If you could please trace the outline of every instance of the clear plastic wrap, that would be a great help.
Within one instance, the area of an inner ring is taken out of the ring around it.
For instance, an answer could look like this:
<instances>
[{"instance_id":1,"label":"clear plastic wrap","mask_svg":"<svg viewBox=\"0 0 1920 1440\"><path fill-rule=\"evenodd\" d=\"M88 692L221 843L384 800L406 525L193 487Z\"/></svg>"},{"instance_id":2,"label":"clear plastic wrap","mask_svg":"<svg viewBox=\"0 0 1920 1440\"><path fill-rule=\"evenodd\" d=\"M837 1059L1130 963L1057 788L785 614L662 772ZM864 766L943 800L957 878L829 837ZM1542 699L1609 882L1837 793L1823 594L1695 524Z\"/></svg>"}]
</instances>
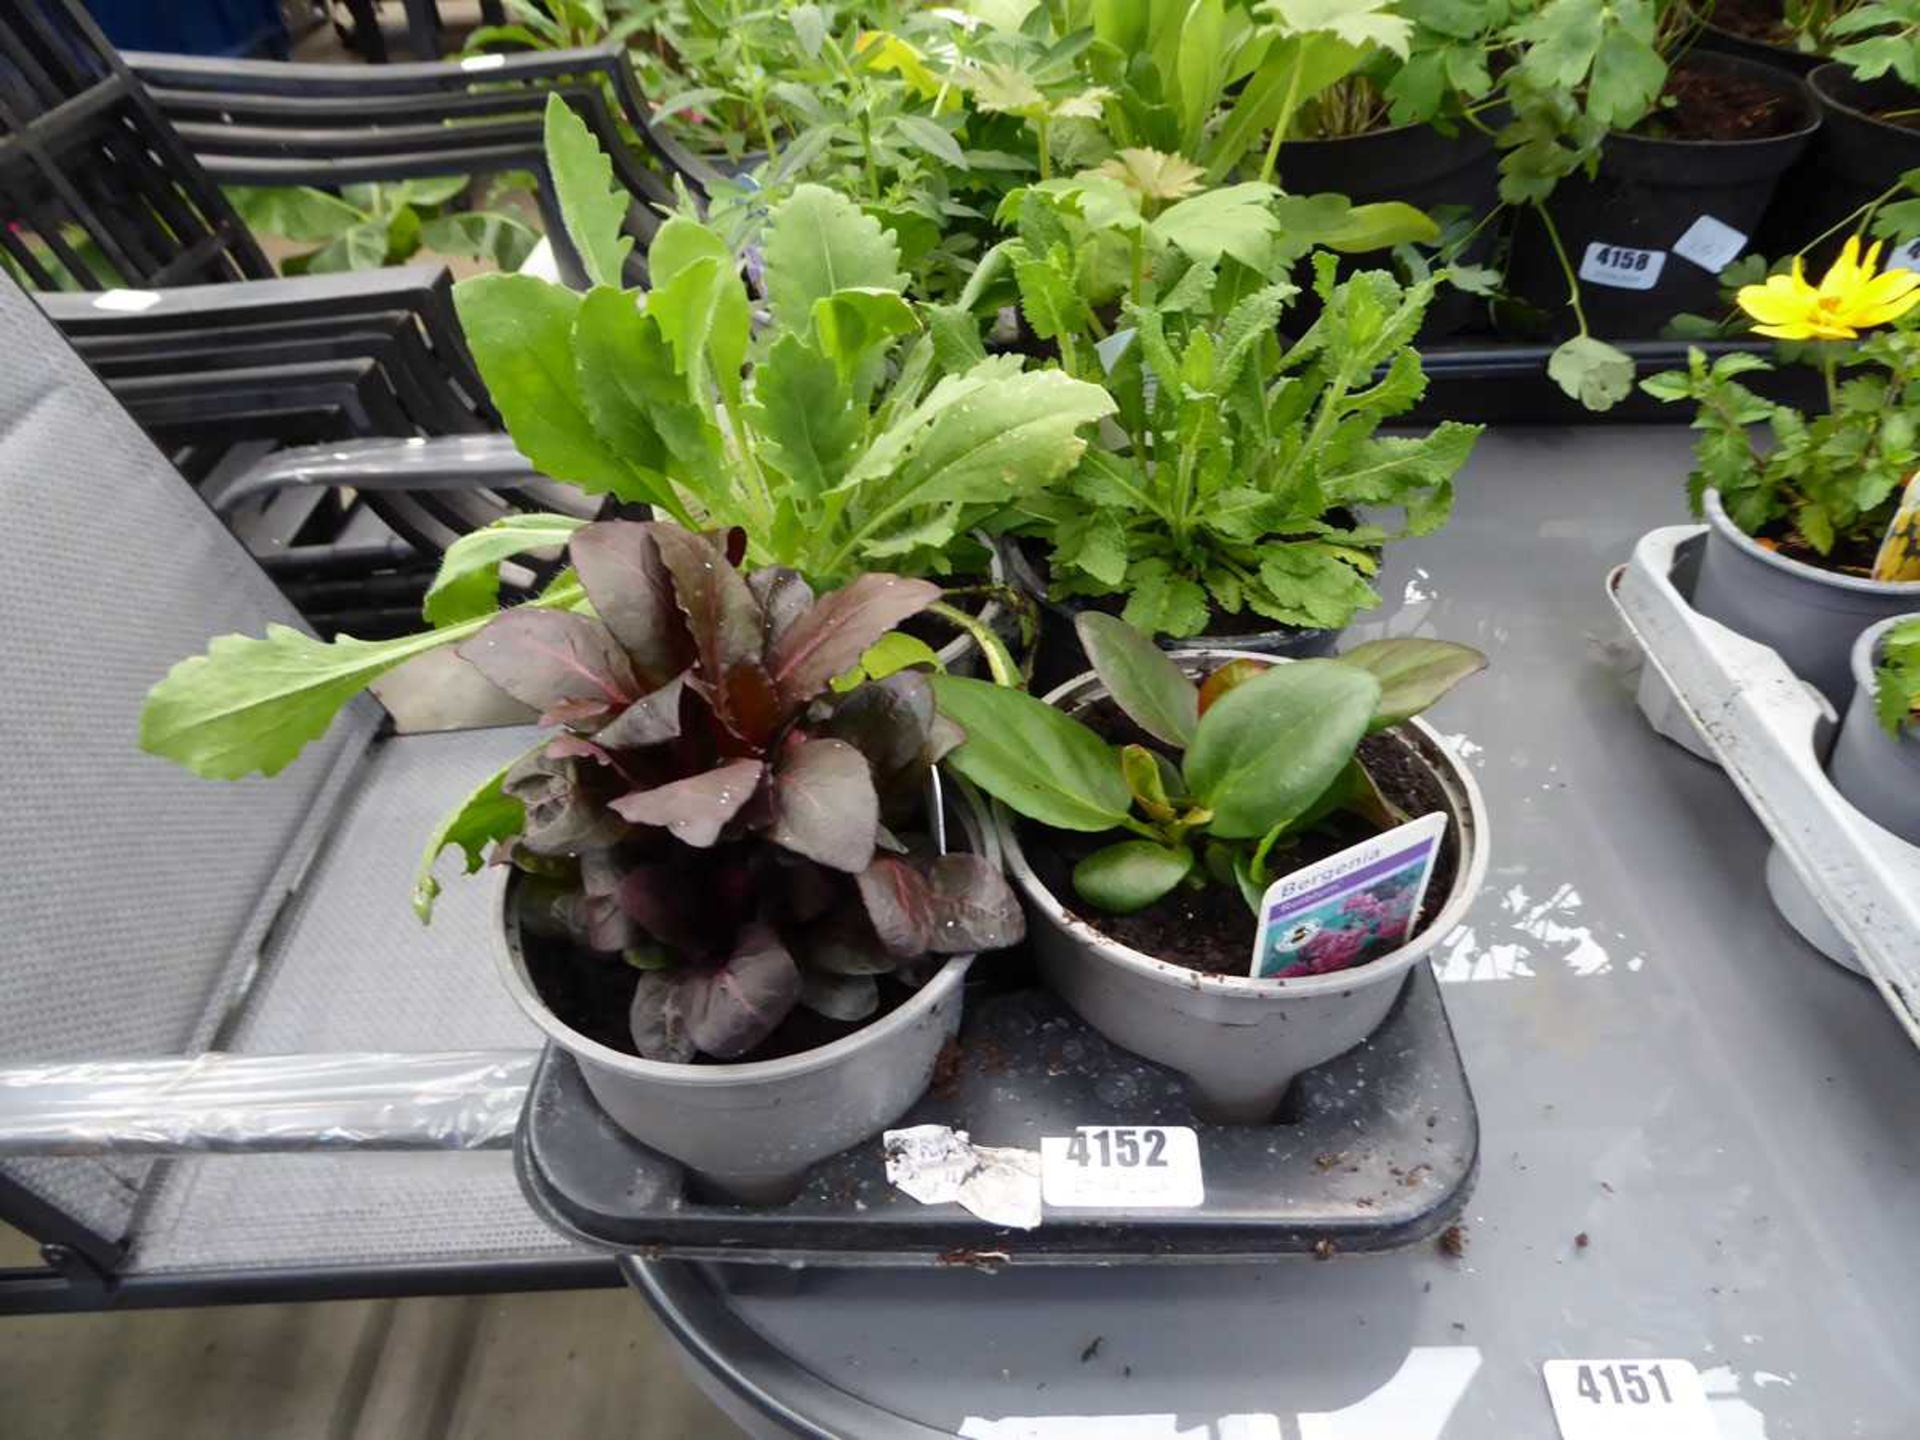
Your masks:
<instances>
[{"instance_id":1,"label":"clear plastic wrap","mask_svg":"<svg viewBox=\"0 0 1920 1440\"><path fill-rule=\"evenodd\" d=\"M503 1148L510 1143L538 1054L529 1050L255 1056L211 1053L192 1058L58 1063L0 1069L0 1155L67 1155Z\"/></svg>"}]
</instances>

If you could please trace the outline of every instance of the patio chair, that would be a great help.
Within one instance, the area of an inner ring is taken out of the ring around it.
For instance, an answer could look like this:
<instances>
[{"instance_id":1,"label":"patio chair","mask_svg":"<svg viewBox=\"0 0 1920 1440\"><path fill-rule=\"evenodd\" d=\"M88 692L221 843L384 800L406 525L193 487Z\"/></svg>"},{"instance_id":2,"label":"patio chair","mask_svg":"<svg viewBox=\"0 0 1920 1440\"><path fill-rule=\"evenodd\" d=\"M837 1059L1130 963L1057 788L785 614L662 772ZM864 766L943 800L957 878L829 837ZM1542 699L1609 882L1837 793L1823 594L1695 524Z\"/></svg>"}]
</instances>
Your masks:
<instances>
[{"instance_id":1,"label":"patio chair","mask_svg":"<svg viewBox=\"0 0 1920 1440\"><path fill-rule=\"evenodd\" d=\"M9 741L0 751L0 851L9 874L0 896L0 1217L42 1243L48 1267L0 1275L0 1310L25 1310L617 1283L612 1265L559 1239L527 1211L501 1148L510 1129L538 1037L491 977L488 879L448 885L431 929L414 922L406 904L413 861L434 818L529 739L522 727L395 735L378 705L361 701L293 766L272 781L205 783L137 749L137 714L146 687L215 634L298 620L267 578L23 294L0 285L0 527L37 537L65 582L50 587L39 564L0 572L0 700ZM296 1153L152 1153L268 1147ZM144 1062L123 1071L72 1068L103 1061ZM321 1153L332 1144L402 1153Z\"/></svg>"}]
</instances>

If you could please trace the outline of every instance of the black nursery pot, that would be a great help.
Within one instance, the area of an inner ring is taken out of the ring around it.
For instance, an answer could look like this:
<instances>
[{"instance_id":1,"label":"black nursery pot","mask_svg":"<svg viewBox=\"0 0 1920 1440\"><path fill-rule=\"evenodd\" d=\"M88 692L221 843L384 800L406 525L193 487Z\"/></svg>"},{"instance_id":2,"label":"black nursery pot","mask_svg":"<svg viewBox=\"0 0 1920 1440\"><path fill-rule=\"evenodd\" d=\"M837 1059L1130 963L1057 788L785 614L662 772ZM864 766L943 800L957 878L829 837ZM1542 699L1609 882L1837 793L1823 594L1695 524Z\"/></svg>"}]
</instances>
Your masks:
<instances>
[{"instance_id":1,"label":"black nursery pot","mask_svg":"<svg viewBox=\"0 0 1920 1440\"><path fill-rule=\"evenodd\" d=\"M1876 118L1877 112L1920 108L1920 92L1891 76L1872 81L1858 81L1843 64L1823 63L1808 80L1824 115L1821 129L1782 185L1782 202L1774 205L1760 238L1760 248L1769 258L1805 252L1814 240L1889 189L1902 173L1920 166L1920 130ZM1844 241L1844 235L1835 235L1811 254L1809 269L1822 268Z\"/></svg>"},{"instance_id":2,"label":"black nursery pot","mask_svg":"<svg viewBox=\"0 0 1920 1440\"><path fill-rule=\"evenodd\" d=\"M1048 594L1047 566L1041 547L1030 542L1009 542L1002 555L1013 584L1036 600L1041 613L1030 690L1041 695L1092 669L1073 622L1083 612L1101 607L1097 602L1081 598L1051 599ZM1182 639L1159 637L1160 648L1173 652L1191 648L1230 649L1300 659L1332 655L1340 631L1280 626L1271 629L1239 633L1207 633ZM1229 624L1241 621L1241 617L1223 617Z\"/></svg>"},{"instance_id":3,"label":"black nursery pot","mask_svg":"<svg viewBox=\"0 0 1920 1440\"><path fill-rule=\"evenodd\" d=\"M1736 141L1682 141L1615 133L1606 139L1596 177L1572 176L1562 181L1546 204L1573 267L1581 276L1582 301L1592 333L1603 338L1652 338L1679 312L1714 313L1720 309L1718 271L1747 249L1782 178L1820 127L1819 110L1806 83L1772 67L1730 56L1694 53L1684 62L1690 70L1756 80L1795 102L1799 123L1782 136ZM1518 215L1508 271L1508 291L1548 316L1553 334L1573 334L1574 324L1566 303L1566 281L1539 216L1529 207Z\"/></svg>"},{"instance_id":4,"label":"black nursery pot","mask_svg":"<svg viewBox=\"0 0 1920 1440\"><path fill-rule=\"evenodd\" d=\"M1403 125L1346 138L1286 141L1278 151L1277 178L1283 189L1296 196L1338 192L1357 205L1398 200L1429 212L1444 206L1462 207L1477 221L1498 206L1498 155L1491 135L1462 122L1451 137L1428 125ZM1427 341L1446 337L1471 324L1484 303L1479 297L1445 287L1430 308L1419 336ZM1484 264L1491 259L1497 236L1491 224L1478 233L1460 258L1465 263Z\"/></svg>"},{"instance_id":5,"label":"black nursery pot","mask_svg":"<svg viewBox=\"0 0 1920 1440\"><path fill-rule=\"evenodd\" d=\"M1695 51L1729 55L1775 67L1797 76L1805 76L1827 62L1823 55L1756 39L1727 28L1711 19L1702 19L1694 44ZM1721 6L1711 5L1706 7L1709 13L1720 14ZM1694 12L1697 19L1700 13L1697 8Z\"/></svg>"}]
</instances>

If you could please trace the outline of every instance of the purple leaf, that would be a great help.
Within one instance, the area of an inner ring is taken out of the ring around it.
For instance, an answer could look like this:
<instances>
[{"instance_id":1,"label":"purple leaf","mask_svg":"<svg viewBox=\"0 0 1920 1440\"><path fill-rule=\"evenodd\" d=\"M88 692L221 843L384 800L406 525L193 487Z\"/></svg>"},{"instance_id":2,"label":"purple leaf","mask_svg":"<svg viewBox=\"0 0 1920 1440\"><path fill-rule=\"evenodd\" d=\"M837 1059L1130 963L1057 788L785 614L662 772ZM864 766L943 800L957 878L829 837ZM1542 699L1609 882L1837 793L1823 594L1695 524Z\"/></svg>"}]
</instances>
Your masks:
<instances>
[{"instance_id":1,"label":"purple leaf","mask_svg":"<svg viewBox=\"0 0 1920 1440\"><path fill-rule=\"evenodd\" d=\"M629 867L618 883L619 906L650 938L689 957L700 958L713 953L732 936L733 916L724 913L723 898L708 893L678 866L663 864L639 864Z\"/></svg>"},{"instance_id":2,"label":"purple leaf","mask_svg":"<svg viewBox=\"0 0 1920 1440\"><path fill-rule=\"evenodd\" d=\"M685 678L682 674L637 700L600 729L594 737L597 744L606 748L623 750L644 748L677 738L682 732L681 704L685 690Z\"/></svg>"},{"instance_id":3,"label":"purple leaf","mask_svg":"<svg viewBox=\"0 0 1920 1440\"><path fill-rule=\"evenodd\" d=\"M813 970L802 974L799 1004L829 1019L849 1023L868 1019L878 1008L879 998L877 984L871 975L845 975Z\"/></svg>"},{"instance_id":4,"label":"purple leaf","mask_svg":"<svg viewBox=\"0 0 1920 1440\"><path fill-rule=\"evenodd\" d=\"M756 662L744 662L730 668L715 698L715 709L721 720L732 733L756 751L764 750L784 718L779 699L765 670Z\"/></svg>"},{"instance_id":5,"label":"purple leaf","mask_svg":"<svg viewBox=\"0 0 1920 1440\"><path fill-rule=\"evenodd\" d=\"M1024 913L1018 899L999 869L974 854L949 854L923 862L923 874L930 897L931 937L927 948L939 954L961 954L998 949L1018 943L1025 935Z\"/></svg>"},{"instance_id":6,"label":"purple leaf","mask_svg":"<svg viewBox=\"0 0 1920 1440\"><path fill-rule=\"evenodd\" d=\"M857 883L868 918L883 945L896 956L911 957L925 953L930 947L933 928L932 897L924 878L906 861L881 855L857 877Z\"/></svg>"},{"instance_id":7,"label":"purple leaf","mask_svg":"<svg viewBox=\"0 0 1920 1440\"><path fill-rule=\"evenodd\" d=\"M821 598L810 611L787 629L766 659L776 689L789 711L798 709L819 694L832 678L852 668L870 646L904 620L936 601L942 592L931 582L884 574L868 574Z\"/></svg>"},{"instance_id":8,"label":"purple leaf","mask_svg":"<svg viewBox=\"0 0 1920 1440\"><path fill-rule=\"evenodd\" d=\"M625 834L625 829L588 786L588 774L575 759L552 759L543 751L537 751L512 765L502 780L503 792L522 802L526 814L519 841L530 852L543 855L571 855L609 845Z\"/></svg>"},{"instance_id":9,"label":"purple leaf","mask_svg":"<svg viewBox=\"0 0 1920 1440\"><path fill-rule=\"evenodd\" d=\"M655 523L627 521L604 521L582 527L569 540L569 556L601 621L620 643L649 684L657 686L689 664L694 651L674 595L672 579L660 557L654 539Z\"/></svg>"},{"instance_id":10,"label":"purple leaf","mask_svg":"<svg viewBox=\"0 0 1920 1440\"><path fill-rule=\"evenodd\" d=\"M685 1005L686 971L644 971L640 976L630 1011L630 1029L636 1048L644 1059L673 1063L689 1063L697 1057L698 1049L688 1032Z\"/></svg>"},{"instance_id":11,"label":"purple leaf","mask_svg":"<svg viewBox=\"0 0 1920 1440\"><path fill-rule=\"evenodd\" d=\"M720 967L686 970L680 986L687 1034L700 1051L722 1060L740 1057L767 1038L787 1016L800 996L801 978L796 964L771 927L756 920L743 929L732 953Z\"/></svg>"},{"instance_id":12,"label":"purple leaf","mask_svg":"<svg viewBox=\"0 0 1920 1440\"><path fill-rule=\"evenodd\" d=\"M747 578L748 585L762 609L764 616L764 649L771 650L785 634L814 604L814 591L799 573L786 567L774 566L753 572Z\"/></svg>"},{"instance_id":13,"label":"purple leaf","mask_svg":"<svg viewBox=\"0 0 1920 1440\"><path fill-rule=\"evenodd\" d=\"M923 674L903 670L876 682L866 682L845 696L834 708L825 725L825 733L851 744L866 757L877 777L890 777L909 768L918 768L928 745L936 712L932 688Z\"/></svg>"},{"instance_id":14,"label":"purple leaf","mask_svg":"<svg viewBox=\"0 0 1920 1440\"><path fill-rule=\"evenodd\" d=\"M811 739L786 750L777 763L773 779L773 819L768 838L780 846L828 867L856 875L865 870L873 859L879 804L867 759L851 745L835 739Z\"/></svg>"},{"instance_id":15,"label":"purple leaf","mask_svg":"<svg viewBox=\"0 0 1920 1440\"><path fill-rule=\"evenodd\" d=\"M558 717L572 723L622 711L640 692L627 657L608 629L596 621L575 613L522 606L499 616L458 647L457 653L509 696L542 711L561 711Z\"/></svg>"},{"instance_id":16,"label":"purple leaf","mask_svg":"<svg viewBox=\"0 0 1920 1440\"><path fill-rule=\"evenodd\" d=\"M842 975L873 975L893 972L900 963L900 957L887 949L862 913L852 912L836 915L824 923L807 927L799 943L807 968Z\"/></svg>"},{"instance_id":17,"label":"purple leaf","mask_svg":"<svg viewBox=\"0 0 1920 1440\"><path fill-rule=\"evenodd\" d=\"M596 951L614 953L627 949L633 942L633 922L621 905L620 894L624 877L609 851L591 851L581 856L581 888L576 914L586 943Z\"/></svg>"},{"instance_id":18,"label":"purple leaf","mask_svg":"<svg viewBox=\"0 0 1920 1440\"><path fill-rule=\"evenodd\" d=\"M750 799L760 783L765 767L761 760L743 759L648 790L636 791L611 802L611 810L632 823L666 827L676 840L701 849L714 845L724 827Z\"/></svg>"},{"instance_id":19,"label":"purple leaf","mask_svg":"<svg viewBox=\"0 0 1920 1440\"><path fill-rule=\"evenodd\" d=\"M724 550L710 538L662 523L654 528L653 537L660 558L671 575L677 603L693 641L698 665L688 678L694 688L712 699L718 695L729 671L739 663L761 660L763 627L760 607L746 581L727 560Z\"/></svg>"}]
</instances>

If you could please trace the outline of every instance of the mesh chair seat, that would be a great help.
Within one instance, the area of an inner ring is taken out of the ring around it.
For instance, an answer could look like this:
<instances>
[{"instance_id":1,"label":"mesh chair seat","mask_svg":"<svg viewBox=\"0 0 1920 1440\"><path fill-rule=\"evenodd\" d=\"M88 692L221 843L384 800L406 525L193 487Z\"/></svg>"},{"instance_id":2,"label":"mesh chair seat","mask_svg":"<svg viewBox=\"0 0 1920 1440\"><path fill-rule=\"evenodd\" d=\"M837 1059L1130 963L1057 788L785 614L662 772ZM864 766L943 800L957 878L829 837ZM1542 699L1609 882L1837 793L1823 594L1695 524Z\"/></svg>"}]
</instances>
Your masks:
<instances>
[{"instance_id":1,"label":"mesh chair seat","mask_svg":"<svg viewBox=\"0 0 1920 1440\"><path fill-rule=\"evenodd\" d=\"M378 747L278 929L258 980L220 1049L249 1054L536 1048L540 1033L517 1010L492 972L491 876L448 877L431 926L418 926L409 907L413 865L426 834L481 779L529 747L537 732L517 727L397 738ZM217 1155L170 1161L134 1231L130 1267L133 1272L343 1267L443 1261L478 1262L580 1254L532 1216L517 1188L507 1152L466 1154Z\"/></svg>"}]
</instances>

